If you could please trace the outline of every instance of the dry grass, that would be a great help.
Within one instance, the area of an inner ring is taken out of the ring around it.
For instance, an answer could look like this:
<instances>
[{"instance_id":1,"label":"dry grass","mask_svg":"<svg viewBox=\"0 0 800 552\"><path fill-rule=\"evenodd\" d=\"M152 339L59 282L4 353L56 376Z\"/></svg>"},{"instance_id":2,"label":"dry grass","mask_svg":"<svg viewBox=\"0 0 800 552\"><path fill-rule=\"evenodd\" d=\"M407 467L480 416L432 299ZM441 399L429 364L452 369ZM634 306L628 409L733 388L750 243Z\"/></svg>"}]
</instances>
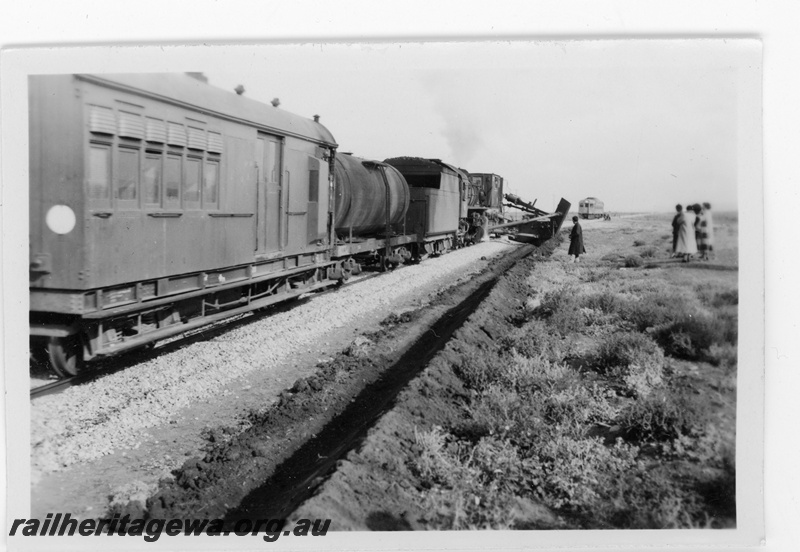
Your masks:
<instances>
[{"instance_id":1,"label":"dry grass","mask_svg":"<svg viewBox=\"0 0 800 552\"><path fill-rule=\"evenodd\" d=\"M618 220L584 227L589 253L584 264L567 264L565 251L558 250L549 261L537 264L527 280L527 296L537 307L527 310L527 319L510 326L494 357L476 349L463 351L465 360L455 369L470 392L463 405L466 420L417 434L418 454L414 464L426 490L424 501L432 513L432 526L443 529L547 527L588 528L677 528L722 527L733 525L735 387L738 291L735 272L691 270L679 265L656 270L619 270L620 259L655 259L668 257L671 236L662 234L669 217ZM561 516L559 523L545 517L527 524L514 513L521 502L537 501ZM638 235L633 247L651 244L646 250L632 251L630 234ZM721 247L720 256L729 259L729 251Z\"/></svg>"}]
</instances>

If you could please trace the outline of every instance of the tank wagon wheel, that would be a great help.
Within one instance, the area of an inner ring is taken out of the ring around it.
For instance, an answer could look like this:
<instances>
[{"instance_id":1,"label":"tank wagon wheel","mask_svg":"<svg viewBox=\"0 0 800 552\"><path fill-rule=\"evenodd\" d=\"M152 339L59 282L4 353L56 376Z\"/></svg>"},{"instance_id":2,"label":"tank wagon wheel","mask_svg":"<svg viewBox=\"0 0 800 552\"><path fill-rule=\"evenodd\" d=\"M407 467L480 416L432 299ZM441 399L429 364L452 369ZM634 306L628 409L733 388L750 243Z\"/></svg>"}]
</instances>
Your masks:
<instances>
[{"instance_id":1,"label":"tank wagon wheel","mask_svg":"<svg viewBox=\"0 0 800 552\"><path fill-rule=\"evenodd\" d=\"M47 350L51 366L58 375L65 378L75 376L82 370L84 362L83 355L83 348L80 340L78 336L73 335L66 337L51 337L47 345Z\"/></svg>"},{"instance_id":2,"label":"tank wagon wheel","mask_svg":"<svg viewBox=\"0 0 800 552\"><path fill-rule=\"evenodd\" d=\"M351 278L353 272L349 268L347 262L343 262L340 264L341 274L341 279L337 283L338 286L341 286Z\"/></svg>"},{"instance_id":3,"label":"tank wagon wheel","mask_svg":"<svg viewBox=\"0 0 800 552\"><path fill-rule=\"evenodd\" d=\"M362 272L361 267L356 261L356 260L351 257L343 261L343 266L344 270L348 271L352 275L357 275Z\"/></svg>"}]
</instances>

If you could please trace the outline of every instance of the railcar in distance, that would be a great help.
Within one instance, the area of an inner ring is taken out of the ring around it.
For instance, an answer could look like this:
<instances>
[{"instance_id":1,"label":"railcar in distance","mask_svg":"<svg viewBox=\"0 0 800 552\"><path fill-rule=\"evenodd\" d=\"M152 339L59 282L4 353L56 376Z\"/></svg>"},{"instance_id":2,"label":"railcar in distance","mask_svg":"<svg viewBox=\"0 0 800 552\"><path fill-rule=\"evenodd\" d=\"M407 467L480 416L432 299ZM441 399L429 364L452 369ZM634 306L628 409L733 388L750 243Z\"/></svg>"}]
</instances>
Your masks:
<instances>
[{"instance_id":1,"label":"railcar in distance","mask_svg":"<svg viewBox=\"0 0 800 552\"><path fill-rule=\"evenodd\" d=\"M602 218L604 215L604 202L594 197L589 197L579 201L579 216L584 219Z\"/></svg>"},{"instance_id":2,"label":"railcar in distance","mask_svg":"<svg viewBox=\"0 0 800 552\"><path fill-rule=\"evenodd\" d=\"M332 258L333 222L329 198L337 143L322 124L216 88L183 74L138 75L58 75L29 77L30 211L30 328L33 352L46 351L55 370L63 375L75 375L86 360L137 347L224 318L336 283L329 275L340 270L341 261Z\"/></svg>"}]
</instances>

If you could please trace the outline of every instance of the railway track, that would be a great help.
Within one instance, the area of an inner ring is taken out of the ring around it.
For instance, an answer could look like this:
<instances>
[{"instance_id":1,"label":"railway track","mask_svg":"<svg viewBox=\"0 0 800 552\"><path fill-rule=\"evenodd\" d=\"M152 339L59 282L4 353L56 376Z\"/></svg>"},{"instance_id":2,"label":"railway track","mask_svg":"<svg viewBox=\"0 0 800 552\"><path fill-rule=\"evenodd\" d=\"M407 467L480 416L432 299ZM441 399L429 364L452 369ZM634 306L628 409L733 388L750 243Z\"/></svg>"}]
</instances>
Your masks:
<instances>
[{"instance_id":1,"label":"railway track","mask_svg":"<svg viewBox=\"0 0 800 552\"><path fill-rule=\"evenodd\" d=\"M32 389L30 391L30 398L33 399L52 394L57 393L73 384L73 378L68 378L49 383Z\"/></svg>"},{"instance_id":2,"label":"railway track","mask_svg":"<svg viewBox=\"0 0 800 552\"><path fill-rule=\"evenodd\" d=\"M93 369L73 377L62 379L32 388L30 392L30 400L60 393L73 386L87 383L105 375L111 374L170 351L190 344L200 340L209 339L239 326L247 323L257 317L286 311L292 308L314 296L320 296L333 293L345 286L350 286L378 276L381 272L371 272L362 274L336 287L330 288L300 296L293 300L269 307L263 311L254 311L237 315L195 330L190 330L184 333L164 340L153 346L119 356L99 361Z\"/></svg>"}]
</instances>

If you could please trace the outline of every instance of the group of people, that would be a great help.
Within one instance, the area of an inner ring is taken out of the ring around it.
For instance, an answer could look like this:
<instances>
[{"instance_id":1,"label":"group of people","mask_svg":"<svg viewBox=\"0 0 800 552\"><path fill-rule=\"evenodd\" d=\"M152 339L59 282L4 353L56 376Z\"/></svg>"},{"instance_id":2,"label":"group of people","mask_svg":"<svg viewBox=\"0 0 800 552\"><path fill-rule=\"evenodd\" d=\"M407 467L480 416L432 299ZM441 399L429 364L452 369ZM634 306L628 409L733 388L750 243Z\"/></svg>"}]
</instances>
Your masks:
<instances>
[{"instance_id":1,"label":"group of people","mask_svg":"<svg viewBox=\"0 0 800 552\"><path fill-rule=\"evenodd\" d=\"M676 205L677 212L672 221L673 239L672 257L679 257L685 262L692 260L694 254L699 254L699 260L709 260L713 249L713 222L710 203L694 204L687 205L685 211L682 205Z\"/></svg>"}]
</instances>

